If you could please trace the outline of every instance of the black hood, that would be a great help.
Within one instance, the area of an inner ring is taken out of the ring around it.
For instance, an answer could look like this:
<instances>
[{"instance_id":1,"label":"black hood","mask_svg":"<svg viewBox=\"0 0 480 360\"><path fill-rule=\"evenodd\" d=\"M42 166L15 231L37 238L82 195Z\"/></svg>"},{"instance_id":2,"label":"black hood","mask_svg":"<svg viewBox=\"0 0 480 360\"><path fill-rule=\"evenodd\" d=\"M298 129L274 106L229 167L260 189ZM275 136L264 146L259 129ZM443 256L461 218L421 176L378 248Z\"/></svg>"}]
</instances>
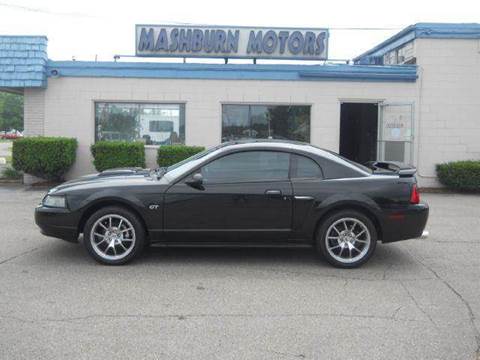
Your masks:
<instances>
[{"instance_id":1,"label":"black hood","mask_svg":"<svg viewBox=\"0 0 480 360\"><path fill-rule=\"evenodd\" d=\"M60 185L50 190L50 192L54 192L76 186L76 185L89 184L97 182L105 182L113 180L127 179L130 178L134 179L150 177L150 170L134 167L130 168L120 168L110 169L103 171L99 173L86 175L63 183Z\"/></svg>"}]
</instances>

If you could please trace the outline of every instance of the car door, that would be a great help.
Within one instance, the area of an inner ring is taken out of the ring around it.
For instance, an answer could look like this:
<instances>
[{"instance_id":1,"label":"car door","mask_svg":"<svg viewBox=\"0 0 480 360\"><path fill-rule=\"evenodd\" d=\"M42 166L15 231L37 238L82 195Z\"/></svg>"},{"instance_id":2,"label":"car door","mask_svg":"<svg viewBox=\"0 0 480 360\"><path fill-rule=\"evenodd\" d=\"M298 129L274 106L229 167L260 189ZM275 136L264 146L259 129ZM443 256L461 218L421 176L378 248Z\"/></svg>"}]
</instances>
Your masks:
<instances>
[{"instance_id":1,"label":"car door","mask_svg":"<svg viewBox=\"0 0 480 360\"><path fill-rule=\"evenodd\" d=\"M329 195L328 190L322 186L323 172L318 163L309 157L297 154L292 154L291 159L291 169L290 176L294 194L293 201L293 220L291 237L293 241L303 241L311 239L311 230L312 226L311 219L315 218L313 214L315 210L324 198Z\"/></svg>"},{"instance_id":2,"label":"car door","mask_svg":"<svg viewBox=\"0 0 480 360\"><path fill-rule=\"evenodd\" d=\"M210 242L237 241L258 243L262 241L286 241L291 231L292 215L292 187L288 177L289 171L290 154L286 152L256 150L231 153L216 159L203 166L168 189L165 196L165 233L167 241L205 241ZM202 178L201 186L192 186L188 183L195 174L201 174Z\"/></svg>"}]
</instances>

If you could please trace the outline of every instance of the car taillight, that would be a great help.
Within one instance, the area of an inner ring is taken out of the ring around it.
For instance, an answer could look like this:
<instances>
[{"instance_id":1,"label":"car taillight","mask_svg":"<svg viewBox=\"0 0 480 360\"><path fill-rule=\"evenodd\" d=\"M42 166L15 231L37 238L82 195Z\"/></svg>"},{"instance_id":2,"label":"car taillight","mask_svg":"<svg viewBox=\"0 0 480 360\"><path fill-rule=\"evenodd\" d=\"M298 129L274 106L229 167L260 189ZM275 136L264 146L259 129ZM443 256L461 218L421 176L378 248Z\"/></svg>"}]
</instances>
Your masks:
<instances>
[{"instance_id":1,"label":"car taillight","mask_svg":"<svg viewBox=\"0 0 480 360\"><path fill-rule=\"evenodd\" d=\"M413 204L418 204L420 201L420 195L417 188L416 184L414 184L412 188L412 190L410 198L410 203Z\"/></svg>"}]
</instances>

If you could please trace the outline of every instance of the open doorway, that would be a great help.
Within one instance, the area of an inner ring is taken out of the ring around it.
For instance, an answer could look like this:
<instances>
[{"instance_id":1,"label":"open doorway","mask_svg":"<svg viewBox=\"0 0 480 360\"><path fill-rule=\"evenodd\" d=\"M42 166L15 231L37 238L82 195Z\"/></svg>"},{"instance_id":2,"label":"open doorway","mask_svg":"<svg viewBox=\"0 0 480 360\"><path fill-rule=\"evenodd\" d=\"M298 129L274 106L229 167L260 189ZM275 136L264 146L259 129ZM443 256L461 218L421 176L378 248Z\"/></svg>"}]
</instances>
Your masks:
<instances>
[{"instance_id":1,"label":"open doorway","mask_svg":"<svg viewBox=\"0 0 480 360\"><path fill-rule=\"evenodd\" d=\"M340 154L346 158L362 164L368 161L376 160L377 156L378 115L378 103L350 103L346 102L341 104L340 127Z\"/></svg>"}]
</instances>

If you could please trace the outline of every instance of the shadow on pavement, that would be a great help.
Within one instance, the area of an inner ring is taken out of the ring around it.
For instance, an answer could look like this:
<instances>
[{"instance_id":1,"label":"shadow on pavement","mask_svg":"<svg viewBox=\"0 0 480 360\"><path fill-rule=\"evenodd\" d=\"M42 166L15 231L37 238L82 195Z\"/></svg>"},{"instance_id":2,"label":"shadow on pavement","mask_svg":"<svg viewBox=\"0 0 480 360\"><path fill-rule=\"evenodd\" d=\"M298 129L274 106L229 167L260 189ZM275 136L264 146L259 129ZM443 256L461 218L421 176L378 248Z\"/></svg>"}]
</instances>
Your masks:
<instances>
[{"instance_id":1,"label":"shadow on pavement","mask_svg":"<svg viewBox=\"0 0 480 360\"><path fill-rule=\"evenodd\" d=\"M314 266L332 268L329 264L320 257L313 248L225 248L203 247L151 247L146 249L140 258L134 261L132 265L187 265L228 265L237 266L254 264L256 266L269 266L273 265L281 267L282 265L307 267ZM96 263L87 253L82 244L72 244L61 241L53 241L51 245L40 249L38 255L48 262L53 262L57 265L66 264L72 265L79 264L91 265ZM395 244L384 245L379 242L374 256L361 268L378 269L382 270L397 265L402 267L417 264L411 255L401 249Z\"/></svg>"}]
</instances>

